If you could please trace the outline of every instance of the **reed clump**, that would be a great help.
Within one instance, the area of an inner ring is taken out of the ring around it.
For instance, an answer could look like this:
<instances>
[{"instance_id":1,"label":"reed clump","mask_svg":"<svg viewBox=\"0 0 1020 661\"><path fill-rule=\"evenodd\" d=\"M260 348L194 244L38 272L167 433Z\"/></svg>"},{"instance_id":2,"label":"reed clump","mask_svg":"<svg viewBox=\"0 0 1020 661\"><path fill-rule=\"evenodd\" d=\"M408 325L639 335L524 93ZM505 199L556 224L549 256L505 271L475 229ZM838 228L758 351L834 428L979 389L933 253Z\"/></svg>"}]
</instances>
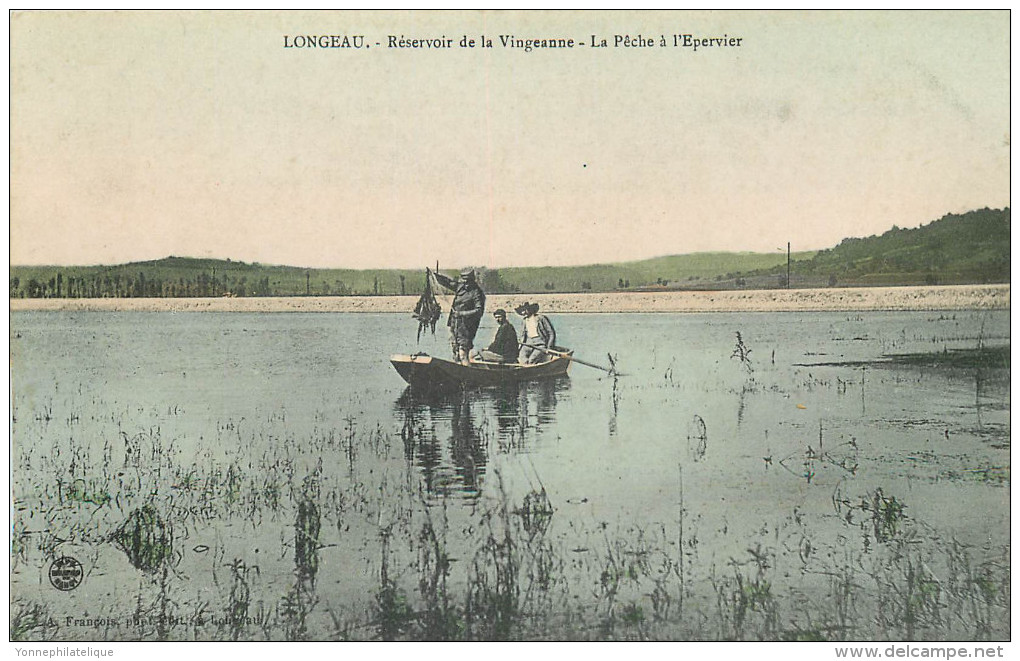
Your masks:
<instances>
[{"instance_id":1,"label":"reed clump","mask_svg":"<svg viewBox=\"0 0 1020 661\"><path fill-rule=\"evenodd\" d=\"M117 546L127 554L129 560L133 566L145 572L155 572L172 559L173 553L173 526L162 518L153 505L148 504L131 512L128 518L112 535L112 539Z\"/></svg>"},{"instance_id":2,"label":"reed clump","mask_svg":"<svg viewBox=\"0 0 1020 661\"><path fill-rule=\"evenodd\" d=\"M382 639L387 640L828 640L973 638L983 640L1009 637L1009 551L946 538L916 519L903 496L885 485L831 498L836 515L780 514L768 531L747 531L727 542L733 556L707 554L701 546L732 535L717 511L692 512L693 501L682 502L681 521L621 525L565 512L542 483L513 483L492 465L478 466L479 457L499 451L494 427L474 424L462 474L444 473L432 457L444 443L435 425L419 418L390 434L341 412L323 416L311 437L294 437L282 416L269 427L222 425L222 435L251 434L227 451L216 447L183 452L183 442L156 428L115 436L93 448L75 439L62 441L59 452L30 454L31 473L20 473L11 551L19 569L43 563L66 540L90 547L98 557L115 547L138 572L135 580L137 627L88 632L59 626L44 600L21 597L12 603L11 636L16 639L64 638L246 640ZM695 463L706 461L704 421L697 417L684 456ZM453 479L464 479L474 490L461 499L450 496ZM53 528L45 535L35 532L44 515ZM235 527L235 540L223 535L225 523ZM832 459L837 448L824 447L822 458ZM106 461L123 447L123 460Z\"/></svg>"}]
</instances>

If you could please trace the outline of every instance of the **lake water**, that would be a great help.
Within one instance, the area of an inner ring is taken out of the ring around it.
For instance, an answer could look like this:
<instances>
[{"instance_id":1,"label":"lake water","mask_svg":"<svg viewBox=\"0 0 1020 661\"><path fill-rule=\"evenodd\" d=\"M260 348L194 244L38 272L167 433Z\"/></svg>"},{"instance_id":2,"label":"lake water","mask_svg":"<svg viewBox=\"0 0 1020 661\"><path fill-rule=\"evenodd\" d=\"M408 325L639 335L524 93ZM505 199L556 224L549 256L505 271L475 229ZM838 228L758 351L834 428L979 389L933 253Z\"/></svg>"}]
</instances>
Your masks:
<instances>
[{"instance_id":1,"label":"lake water","mask_svg":"<svg viewBox=\"0 0 1020 661\"><path fill-rule=\"evenodd\" d=\"M648 638L813 638L1008 637L1010 433L1008 367L876 365L883 356L1009 346L1009 312L552 315L561 343L588 361L608 366L611 354L623 377L577 364L560 380L426 397L410 392L387 361L391 353L449 354L444 327L416 342L416 323L407 316L375 314L107 313L17 312L12 314L14 556L12 631L27 639ZM83 565L84 580L73 590L56 590L49 576L54 559L72 556ZM486 344L495 330L490 316L477 335Z\"/></svg>"}]
</instances>

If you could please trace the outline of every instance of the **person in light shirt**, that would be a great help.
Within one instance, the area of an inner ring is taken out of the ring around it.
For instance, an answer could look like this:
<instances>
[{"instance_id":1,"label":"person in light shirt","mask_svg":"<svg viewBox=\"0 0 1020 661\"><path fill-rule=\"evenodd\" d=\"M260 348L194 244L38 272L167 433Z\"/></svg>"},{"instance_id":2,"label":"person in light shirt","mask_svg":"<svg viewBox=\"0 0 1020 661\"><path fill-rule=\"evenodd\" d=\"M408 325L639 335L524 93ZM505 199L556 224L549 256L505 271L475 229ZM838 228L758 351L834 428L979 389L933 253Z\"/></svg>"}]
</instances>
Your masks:
<instances>
[{"instance_id":1,"label":"person in light shirt","mask_svg":"<svg viewBox=\"0 0 1020 661\"><path fill-rule=\"evenodd\" d=\"M544 315L538 313L540 306L536 303L525 302L514 310L524 318L524 328L521 341L519 360L520 364L534 364L546 361L554 357L541 349L547 348L554 349L556 345L556 332L550 320Z\"/></svg>"}]
</instances>

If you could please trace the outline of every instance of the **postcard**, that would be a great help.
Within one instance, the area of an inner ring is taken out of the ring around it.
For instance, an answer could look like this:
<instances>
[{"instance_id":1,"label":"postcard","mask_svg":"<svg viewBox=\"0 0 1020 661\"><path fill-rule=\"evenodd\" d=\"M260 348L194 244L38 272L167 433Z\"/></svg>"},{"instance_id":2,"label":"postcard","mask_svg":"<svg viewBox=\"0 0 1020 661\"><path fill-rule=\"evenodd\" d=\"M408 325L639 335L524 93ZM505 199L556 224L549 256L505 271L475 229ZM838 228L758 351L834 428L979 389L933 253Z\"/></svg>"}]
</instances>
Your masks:
<instances>
[{"instance_id":1,"label":"postcard","mask_svg":"<svg viewBox=\"0 0 1020 661\"><path fill-rule=\"evenodd\" d=\"M1010 15L1008 11L62 11L14 11L10 18L10 256L11 464L10 641L20 647L99 657L123 642L235 641L712 641L822 641L838 655L910 656L951 648L960 656L998 656L1011 638L1009 221L1010 167Z\"/></svg>"}]
</instances>

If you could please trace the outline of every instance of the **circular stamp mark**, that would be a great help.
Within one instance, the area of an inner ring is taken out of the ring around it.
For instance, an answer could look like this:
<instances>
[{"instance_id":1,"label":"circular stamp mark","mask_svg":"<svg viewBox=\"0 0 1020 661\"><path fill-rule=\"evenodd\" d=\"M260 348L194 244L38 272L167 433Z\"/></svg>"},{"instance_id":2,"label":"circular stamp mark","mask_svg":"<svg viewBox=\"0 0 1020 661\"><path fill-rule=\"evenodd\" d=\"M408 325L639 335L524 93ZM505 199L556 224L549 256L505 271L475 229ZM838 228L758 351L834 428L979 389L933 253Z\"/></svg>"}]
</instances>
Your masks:
<instances>
[{"instance_id":1,"label":"circular stamp mark","mask_svg":"<svg viewBox=\"0 0 1020 661\"><path fill-rule=\"evenodd\" d=\"M75 558L71 556L62 556L53 561L48 572L49 579L52 585L57 589L63 591L68 591L73 590L81 584L84 576L84 571L80 562Z\"/></svg>"}]
</instances>

